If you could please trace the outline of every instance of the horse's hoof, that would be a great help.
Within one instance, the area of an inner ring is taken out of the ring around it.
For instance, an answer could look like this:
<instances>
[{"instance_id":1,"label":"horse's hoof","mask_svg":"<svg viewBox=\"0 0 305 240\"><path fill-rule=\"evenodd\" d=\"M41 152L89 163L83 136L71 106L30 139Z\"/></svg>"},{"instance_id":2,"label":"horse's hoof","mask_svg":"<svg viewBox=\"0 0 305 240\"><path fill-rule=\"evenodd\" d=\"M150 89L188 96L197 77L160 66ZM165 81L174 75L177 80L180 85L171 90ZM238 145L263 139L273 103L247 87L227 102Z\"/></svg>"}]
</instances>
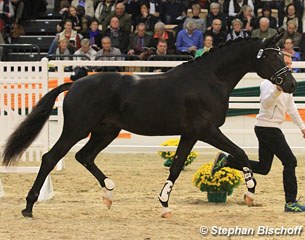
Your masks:
<instances>
[{"instance_id":1,"label":"horse's hoof","mask_svg":"<svg viewBox=\"0 0 305 240\"><path fill-rule=\"evenodd\" d=\"M172 214L170 210L168 209L170 208L165 207L167 208L163 208L162 210L161 217L163 218L167 218L168 219L172 217Z\"/></svg>"},{"instance_id":2,"label":"horse's hoof","mask_svg":"<svg viewBox=\"0 0 305 240\"><path fill-rule=\"evenodd\" d=\"M25 217L29 218L33 218L32 212L29 212L25 209L21 211L22 215Z\"/></svg>"},{"instance_id":3,"label":"horse's hoof","mask_svg":"<svg viewBox=\"0 0 305 240\"><path fill-rule=\"evenodd\" d=\"M246 194L244 196L244 200L247 206L250 207L254 206L254 198L251 197Z\"/></svg>"},{"instance_id":4,"label":"horse's hoof","mask_svg":"<svg viewBox=\"0 0 305 240\"><path fill-rule=\"evenodd\" d=\"M164 218L168 219L172 217L172 213L169 211L170 212L163 213L162 212L161 217Z\"/></svg>"},{"instance_id":5,"label":"horse's hoof","mask_svg":"<svg viewBox=\"0 0 305 240\"><path fill-rule=\"evenodd\" d=\"M111 208L112 202L110 199L103 197L103 201L109 210Z\"/></svg>"}]
</instances>

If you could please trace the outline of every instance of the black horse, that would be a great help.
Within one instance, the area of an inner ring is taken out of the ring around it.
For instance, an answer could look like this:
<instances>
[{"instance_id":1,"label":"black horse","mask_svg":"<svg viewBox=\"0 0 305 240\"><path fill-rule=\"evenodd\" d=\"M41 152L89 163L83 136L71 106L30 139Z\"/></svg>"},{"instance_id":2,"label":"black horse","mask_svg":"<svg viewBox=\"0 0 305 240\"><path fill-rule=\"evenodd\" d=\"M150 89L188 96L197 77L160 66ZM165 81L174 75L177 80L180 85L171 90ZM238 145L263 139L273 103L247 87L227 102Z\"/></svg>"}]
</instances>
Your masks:
<instances>
[{"instance_id":1,"label":"black horse","mask_svg":"<svg viewBox=\"0 0 305 240\"><path fill-rule=\"evenodd\" d=\"M271 38L262 40L256 39L245 39L232 41L192 61L182 64L163 74L158 75L132 76L116 73L102 73L89 76L72 83L62 84L45 95L33 110L9 138L4 150L3 165L10 165L25 151L39 133L51 113L55 100L62 91L69 90L63 102L64 124L61 136L49 152L43 155L40 170L34 183L28 194L26 208L21 212L25 217L32 217L33 206L37 199L41 188L47 176L61 158L65 156L74 144L91 134L89 141L76 155L76 159L92 173L105 191L104 201L110 208L112 201L112 191L115 187L113 182L97 167L94 161L98 153L110 144L118 135L121 129L146 136L182 135L180 140L169 176L159 195L159 199L163 207L162 217L169 217L171 213L168 207L169 198L172 188L182 169L186 158L197 140L203 141L232 155L237 159L241 159L244 166L244 173L249 195L253 194L256 184L245 152L232 142L218 128L224 124L227 110L230 93L243 76L248 72L256 72L260 77L265 78L282 87L284 92L293 93L296 87L296 82L291 73L286 67L280 50L276 46L276 42L283 36L275 36Z\"/></svg>"}]
</instances>

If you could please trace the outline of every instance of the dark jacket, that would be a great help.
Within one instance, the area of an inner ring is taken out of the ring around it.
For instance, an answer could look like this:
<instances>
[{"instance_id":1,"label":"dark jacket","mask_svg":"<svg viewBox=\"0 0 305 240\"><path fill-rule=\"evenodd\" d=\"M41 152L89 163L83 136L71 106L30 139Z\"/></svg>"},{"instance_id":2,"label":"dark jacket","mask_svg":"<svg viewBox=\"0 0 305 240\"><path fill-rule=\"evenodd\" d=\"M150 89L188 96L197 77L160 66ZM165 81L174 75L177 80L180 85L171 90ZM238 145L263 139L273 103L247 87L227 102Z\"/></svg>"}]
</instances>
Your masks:
<instances>
[{"instance_id":1,"label":"dark jacket","mask_svg":"<svg viewBox=\"0 0 305 240\"><path fill-rule=\"evenodd\" d=\"M141 52L138 48L137 50L138 40L139 39L138 34L134 33L135 34L130 34L129 39L129 43L128 50L132 49L135 50L135 53L138 54L142 52L143 50L143 48ZM144 47L149 47L150 42L151 40L151 36L147 34L145 34L143 38L144 41L143 46Z\"/></svg>"},{"instance_id":2,"label":"dark jacket","mask_svg":"<svg viewBox=\"0 0 305 240\"><path fill-rule=\"evenodd\" d=\"M104 31L103 36L103 37L106 36L110 37L112 45L112 47L119 48L122 53L125 53L127 50L129 43L129 33L125 31L122 29L119 30L118 37L113 36L111 32L110 28L108 28Z\"/></svg>"}]
</instances>

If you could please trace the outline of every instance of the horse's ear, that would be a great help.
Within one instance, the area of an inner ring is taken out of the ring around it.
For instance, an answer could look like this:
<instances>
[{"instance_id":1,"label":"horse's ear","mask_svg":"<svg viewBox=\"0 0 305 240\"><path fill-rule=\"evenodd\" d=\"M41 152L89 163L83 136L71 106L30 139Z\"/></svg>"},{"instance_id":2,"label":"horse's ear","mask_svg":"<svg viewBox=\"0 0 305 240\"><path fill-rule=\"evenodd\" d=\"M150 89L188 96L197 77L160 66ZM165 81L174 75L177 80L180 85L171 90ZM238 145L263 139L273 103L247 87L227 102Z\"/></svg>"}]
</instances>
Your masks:
<instances>
[{"instance_id":1,"label":"horse's ear","mask_svg":"<svg viewBox=\"0 0 305 240\"><path fill-rule=\"evenodd\" d=\"M272 45L275 44L283 37L284 33L285 32L280 32L282 33L276 34L272 37L265 39L263 39L263 46L266 47L272 44Z\"/></svg>"},{"instance_id":2,"label":"horse's ear","mask_svg":"<svg viewBox=\"0 0 305 240\"><path fill-rule=\"evenodd\" d=\"M274 35L272 39L272 43L275 44L281 39L282 39L283 35L284 37L284 32L283 31L278 34Z\"/></svg>"}]
</instances>

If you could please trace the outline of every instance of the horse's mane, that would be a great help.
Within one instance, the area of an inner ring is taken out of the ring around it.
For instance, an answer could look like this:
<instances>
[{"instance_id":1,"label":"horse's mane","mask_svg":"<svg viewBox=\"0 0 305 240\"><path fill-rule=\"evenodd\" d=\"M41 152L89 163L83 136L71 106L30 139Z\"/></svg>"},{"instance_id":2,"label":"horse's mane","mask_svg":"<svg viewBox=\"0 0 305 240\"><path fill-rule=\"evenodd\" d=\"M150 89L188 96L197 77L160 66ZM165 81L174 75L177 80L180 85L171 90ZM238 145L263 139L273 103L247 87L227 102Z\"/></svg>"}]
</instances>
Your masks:
<instances>
[{"instance_id":1,"label":"horse's mane","mask_svg":"<svg viewBox=\"0 0 305 240\"><path fill-rule=\"evenodd\" d=\"M211 50L204 53L204 54L189 61L184 63L184 64L188 64L189 63L201 61L201 60L206 58L211 55L212 55L216 52L220 50L218 49L223 49L223 48L231 45L237 43L243 42L256 41L260 40L261 39L254 37L256 38L247 37L245 38L238 38L234 40L230 40L226 42L222 43L221 43L217 46L210 49Z\"/></svg>"}]
</instances>

